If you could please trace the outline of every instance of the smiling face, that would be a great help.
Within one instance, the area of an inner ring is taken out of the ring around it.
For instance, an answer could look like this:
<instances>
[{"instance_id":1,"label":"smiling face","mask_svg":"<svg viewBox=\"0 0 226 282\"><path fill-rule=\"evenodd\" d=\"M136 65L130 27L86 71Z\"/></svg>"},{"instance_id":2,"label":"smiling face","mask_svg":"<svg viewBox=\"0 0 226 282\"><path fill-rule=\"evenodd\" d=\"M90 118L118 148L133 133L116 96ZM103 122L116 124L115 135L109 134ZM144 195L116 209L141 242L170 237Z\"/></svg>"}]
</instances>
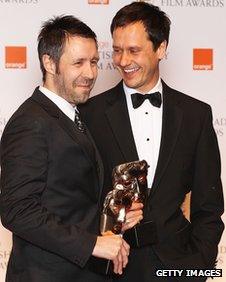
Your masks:
<instances>
[{"instance_id":1,"label":"smiling face","mask_svg":"<svg viewBox=\"0 0 226 282\"><path fill-rule=\"evenodd\" d=\"M48 72L46 84L48 88L66 100L73 105L75 105L86 102L94 85L95 81L97 77L97 73L98 53L96 44L94 40L90 38L85 38L77 36L71 36L66 39L63 53L60 59L58 69L56 66L47 56L47 74Z\"/></svg>"},{"instance_id":2,"label":"smiling face","mask_svg":"<svg viewBox=\"0 0 226 282\"><path fill-rule=\"evenodd\" d=\"M137 90L142 93L147 92L153 88L157 82L159 78L159 61L165 56L166 46L166 41L162 42L156 51L153 50L153 46L152 42L148 39L148 35L142 23L143 22L136 22L123 27L119 27L114 30L113 35L113 59L114 63L119 71L125 84L129 87Z\"/></svg>"}]
</instances>

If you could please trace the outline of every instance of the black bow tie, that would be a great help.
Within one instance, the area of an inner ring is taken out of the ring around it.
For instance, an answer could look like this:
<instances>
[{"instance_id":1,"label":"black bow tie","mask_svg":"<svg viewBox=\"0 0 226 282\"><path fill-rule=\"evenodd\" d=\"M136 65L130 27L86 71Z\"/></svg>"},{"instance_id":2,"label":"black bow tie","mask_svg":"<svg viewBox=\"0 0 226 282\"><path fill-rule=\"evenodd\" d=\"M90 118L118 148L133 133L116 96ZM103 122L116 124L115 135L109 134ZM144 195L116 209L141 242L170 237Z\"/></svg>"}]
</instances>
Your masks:
<instances>
[{"instance_id":1,"label":"black bow tie","mask_svg":"<svg viewBox=\"0 0 226 282\"><path fill-rule=\"evenodd\" d=\"M161 97L161 96L160 92L156 92L154 93L149 94L145 94L135 93L131 95L131 96L133 107L134 108L136 109L137 108L140 106L141 106L145 99L148 99L152 105L156 107L160 107L162 102Z\"/></svg>"}]
</instances>

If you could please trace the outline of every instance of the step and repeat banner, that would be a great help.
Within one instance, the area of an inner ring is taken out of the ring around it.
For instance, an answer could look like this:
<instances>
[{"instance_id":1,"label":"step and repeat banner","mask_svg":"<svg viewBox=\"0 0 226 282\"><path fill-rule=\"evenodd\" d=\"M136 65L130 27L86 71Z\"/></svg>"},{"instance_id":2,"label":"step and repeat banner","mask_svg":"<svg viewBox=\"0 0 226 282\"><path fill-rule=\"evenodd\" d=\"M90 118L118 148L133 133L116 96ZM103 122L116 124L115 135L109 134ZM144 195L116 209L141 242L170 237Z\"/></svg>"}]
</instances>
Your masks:
<instances>
[{"instance_id":1,"label":"step and repeat banner","mask_svg":"<svg viewBox=\"0 0 226 282\"><path fill-rule=\"evenodd\" d=\"M109 28L112 18L121 7L133 1L126 0L20 0L0 0L0 126L0 136L9 118L22 102L31 95L35 87L41 84L41 74L39 66L37 51L37 35L43 22L54 15L71 14L76 16L91 26L98 36L100 60L99 65L99 76L92 95L96 95L116 84L120 78L112 62L112 43ZM226 189L226 66L226 38L225 34L226 22L226 0L151 0L145 2L150 2L161 7L169 16L172 22L170 40L166 58L161 63L161 71L162 77L170 86L208 103L212 106L213 114L213 122L218 138L222 162L222 177L223 185ZM11 247L11 234L0 225L0 282L5 281L5 274ZM219 247L217 268L223 268L223 278L215 278L215 281L226 281L226 237L224 233Z\"/></svg>"}]
</instances>

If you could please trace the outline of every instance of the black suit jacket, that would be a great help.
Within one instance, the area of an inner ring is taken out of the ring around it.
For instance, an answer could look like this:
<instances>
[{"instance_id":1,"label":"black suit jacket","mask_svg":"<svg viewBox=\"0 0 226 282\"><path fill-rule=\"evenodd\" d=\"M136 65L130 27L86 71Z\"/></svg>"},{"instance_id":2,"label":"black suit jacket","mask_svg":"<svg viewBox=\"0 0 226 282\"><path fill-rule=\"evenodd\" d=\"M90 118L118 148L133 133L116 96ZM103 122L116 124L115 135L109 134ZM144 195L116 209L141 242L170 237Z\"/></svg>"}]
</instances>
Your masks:
<instances>
[{"instance_id":1,"label":"black suit jacket","mask_svg":"<svg viewBox=\"0 0 226 282\"><path fill-rule=\"evenodd\" d=\"M105 279L89 271L86 266L94 247L99 228L99 200L103 179L102 163L91 138L78 130L73 122L51 101L37 89L32 96L15 112L6 126L2 137L1 146L1 219L4 226L13 232L13 247L9 262L6 281L11 282L21 281L25 282L100 281L105 281Z\"/></svg>"},{"instance_id":2,"label":"black suit jacket","mask_svg":"<svg viewBox=\"0 0 226 282\"><path fill-rule=\"evenodd\" d=\"M223 202L222 187L220 177L220 156L216 136L212 124L211 106L170 88L163 81L163 118L160 151L153 184L147 203L145 219L155 222L158 239L152 247L166 268L213 268L216 259L217 247L224 227L221 218L223 211ZM111 187L111 172L114 166L125 162L137 160L138 156L135 145L127 108L125 96L121 81L116 87L90 99L87 104L81 107L82 114L94 138L104 163L105 173L105 187ZM130 280L124 281L149 281L142 278L142 272L147 272L149 257L147 248L140 250L132 250L132 254L127 271L131 271ZM192 191L191 202L191 223L184 216L180 207L188 191ZM107 190L102 194L106 195Z\"/></svg>"}]
</instances>

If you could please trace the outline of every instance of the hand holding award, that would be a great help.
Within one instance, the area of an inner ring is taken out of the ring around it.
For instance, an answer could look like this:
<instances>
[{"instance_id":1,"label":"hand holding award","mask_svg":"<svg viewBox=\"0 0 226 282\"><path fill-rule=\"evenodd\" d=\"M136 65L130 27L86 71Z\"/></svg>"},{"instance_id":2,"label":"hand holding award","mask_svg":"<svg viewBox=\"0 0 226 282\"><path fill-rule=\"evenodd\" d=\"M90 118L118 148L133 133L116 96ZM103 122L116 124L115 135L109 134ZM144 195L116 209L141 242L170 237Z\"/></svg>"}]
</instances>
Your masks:
<instances>
[{"instance_id":1,"label":"hand holding award","mask_svg":"<svg viewBox=\"0 0 226 282\"><path fill-rule=\"evenodd\" d=\"M133 203L137 202L145 203L147 196L147 172L148 166L147 162L143 160L144 161L136 161L122 164L117 166L113 169L112 178L113 190L110 191L105 198L101 215L100 230L101 235L105 236L110 235L123 233L122 227L126 220L126 216L127 212L131 212L130 209ZM111 260L93 258L91 267L95 271L107 275L113 274L113 264Z\"/></svg>"}]
</instances>

